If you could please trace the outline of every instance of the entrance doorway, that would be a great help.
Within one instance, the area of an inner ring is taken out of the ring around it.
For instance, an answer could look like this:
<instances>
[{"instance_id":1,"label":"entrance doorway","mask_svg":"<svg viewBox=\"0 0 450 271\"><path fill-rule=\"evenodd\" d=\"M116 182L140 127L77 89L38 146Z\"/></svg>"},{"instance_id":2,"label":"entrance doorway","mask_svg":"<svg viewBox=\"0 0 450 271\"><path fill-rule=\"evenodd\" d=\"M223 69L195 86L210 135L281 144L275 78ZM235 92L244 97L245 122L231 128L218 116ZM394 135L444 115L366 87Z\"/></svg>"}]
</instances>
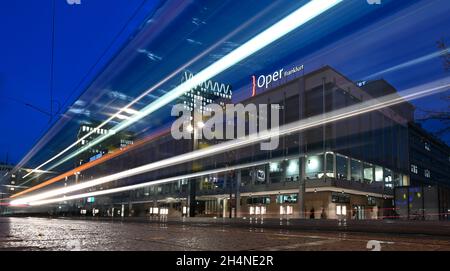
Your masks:
<instances>
[{"instance_id":1,"label":"entrance doorway","mask_svg":"<svg viewBox=\"0 0 450 271\"><path fill-rule=\"evenodd\" d=\"M364 220L365 218L365 206L361 205L354 205L353 208L352 218L356 220Z\"/></svg>"}]
</instances>

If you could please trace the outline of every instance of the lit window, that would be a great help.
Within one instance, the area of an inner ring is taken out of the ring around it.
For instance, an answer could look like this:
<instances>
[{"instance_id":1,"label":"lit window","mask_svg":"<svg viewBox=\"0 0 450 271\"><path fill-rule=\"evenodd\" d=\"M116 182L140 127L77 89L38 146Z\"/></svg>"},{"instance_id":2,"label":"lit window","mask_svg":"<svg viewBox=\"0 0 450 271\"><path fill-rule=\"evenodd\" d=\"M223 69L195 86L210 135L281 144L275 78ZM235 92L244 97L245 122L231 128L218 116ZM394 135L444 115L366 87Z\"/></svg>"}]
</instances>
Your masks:
<instances>
[{"instance_id":1,"label":"lit window","mask_svg":"<svg viewBox=\"0 0 450 271\"><path fill-rule=\"evenodd\" d=\"M412 172L416 174L418 173L418 169L417 165L411 164L411 172Z\"/></svg>"},{"instance_id":2,"label":"lit window","mask_svg":"<svg viewBox=\"0 0 450 271\"><path fill-rule=\"evenodd\" d=\"M347 213L346 206L344 205L337 205L336 208L336 213L337 215L341 215L345 216Z\"/></svg>"},{"instance_id":3,"label":"lit window","mask_svg":"<svg viewBox=\"0 0 450 271\"><path fill-rule=\"evenodd\" d=\"M430 178L431 177L431 173L430 170L426 169L424 172L424 174L426 178Z\"/></svg>"},{"instance_id":4,"label":"lit window","mask_svg":"<svg viewBox=\"0 0 450 271\"><path fill-rule=\"evenodd\" d=\"M431 151L430 144L431 143L425 142L424 147L425 145L425 148L427 151Z\"/></svg>"}]
</instances>

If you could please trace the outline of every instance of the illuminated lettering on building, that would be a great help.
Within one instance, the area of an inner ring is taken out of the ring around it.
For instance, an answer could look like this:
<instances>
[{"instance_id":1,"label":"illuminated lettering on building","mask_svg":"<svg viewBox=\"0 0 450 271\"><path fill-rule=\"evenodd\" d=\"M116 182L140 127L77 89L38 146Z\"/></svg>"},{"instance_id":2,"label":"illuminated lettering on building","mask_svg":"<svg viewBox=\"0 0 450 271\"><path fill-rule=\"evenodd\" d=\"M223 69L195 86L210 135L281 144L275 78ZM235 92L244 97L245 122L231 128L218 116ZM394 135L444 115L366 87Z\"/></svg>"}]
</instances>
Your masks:
<instances>
[{"instance_id":1,"label":"illuminated lettering on building","mask_svg":"<svg viewBox=\"0 0 450 271\"><path fill-rule=\"evenodd\" d=\"M185 107L191 111L196 110L201 112L205 111L207 105L216 102L224 107L226 101L231 101L232 95L232 86L228 84L221 83L210 80L208 80L196 86L189 91L184 94L182 100ZM182 74L182 83L188 81L195 75L187 71Z\"/></svg>"},{"instance_id":2,"label":"illuminated lettering on building","mask_svg":"<svg viewBox=\"0 0 450 271\"><path fill-rule=\"evenodd\" d=\"M226 98L230 99L232 95L232 89L231 85L217 82L210 80L204 82L197 86L197 88L199 88L210 93L222 98ZM182 78L182 82L184 82L189 80L195 75L192 73L187 71L183 74Z\"/></svg>"},{"instance_id":3,"label":"illuminated lettering on building","mask_svg":"<svg viewBox=\"0 0 450 271\"><path fill-rule=\"evenodd\" d=\"M262 89L262 88L267 89L269 88L271 84L280 80L283 78L287 77L304 70L304 65L300 65L288 70L281 69L267 75L261 75L257 77L254 74L252 77L252 97L256 96L256 92L257 88Z\"/></svg>"}]
</instances>

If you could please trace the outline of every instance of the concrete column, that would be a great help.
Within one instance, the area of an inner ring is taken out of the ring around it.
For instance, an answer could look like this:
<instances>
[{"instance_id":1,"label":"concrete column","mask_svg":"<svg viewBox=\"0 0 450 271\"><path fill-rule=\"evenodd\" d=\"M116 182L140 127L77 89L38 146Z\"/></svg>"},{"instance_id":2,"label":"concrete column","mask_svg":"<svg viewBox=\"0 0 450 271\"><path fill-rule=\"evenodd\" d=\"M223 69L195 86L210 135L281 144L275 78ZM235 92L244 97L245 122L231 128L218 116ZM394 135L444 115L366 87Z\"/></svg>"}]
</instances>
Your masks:
<instances>
[{"instance_id":1,"label":"concrete column","mask_svg":"<svg viewBox=\"0 0 450 271\"><path fill-rule=\"evenodd\" d=\"M229 189L229 185L230 185L228 182L228 176L227 172L225 172L223 177L224 181L223 183L224 187L223 186L225 193L228 193Z\"/></svg>"},{"instance_id":2,"label":"concrete column","mask_svg":"<svg viewBox=\"0 0 450 271\"><path fill-rule=\"evenodd\" d=\"M241 217L241 207L240 200L241 200L240 196L241 178L241 170L237 170L236 173L236 190L235 194L236 208L235 213L236 211L236 216L237 218Z\"/></svg>"},{"instance_id":3,"label":"concrete column","mask_svg":"<svg viewBox=\"0 0 450 271\"><path fill-rule=\"evenodd\" d=\"M334 179L337 179L337 164L336 157L336 153L333 152L333 169Z\"/></svg>"},{"instance_id":4,"label":"concrete column","mask_svg":"<svg viewBox=\"0 0 450 271\"><path fill-rule=\"evenodd\" d=\"M132 206L133 195L133 191L130 191L128 197L128 212L127 216L129 217L131 216Z\"/></svg>"},{"instance_id":5,"label":"concrete column","mask_svg":"<svg viewBox=\"0 0 450 271\"><path fill-rule=\"evenodd\" d=\"M216 209L217 217L221 217L221 214L220 205L221 207L220 203L221 199L219 198L217 198L216 205Z\"/></svg>"},{"instance_id":6,"label":"concrete column","mask_svg":"<svg viewBox=\"0 0 450 271\"><path fill-rule=\"evenodd\" d=\"M231 175L230 177L228 171L225 175L225 180L228 184L229 196L230 201L229 199L228 217L231 218L232 218L232 207L231 205L233 197L233 185L234 179Z\"/></svg>"},{"instance_id":7,"label":"concrete column","mask_svg":"<svg viewBox=\"0 0 450 271\"><path fill-rule=\"evenodd\" d=\"M228 202L227 198L224 198L223 201L223 212L222 216L223 215L222 217L224 218L228 217L227 210L227 206Z\"/></svg>"},{"instance_id":8,"label":"concrete column","mask_svg":"<svg viewBox=\"0 0 450 271\"><path fill-rule=\"evenodd\" d=\"M376 182L375 181L375 165L372 165L372 183Z\"/></svg>"},{"instance_id":9,"label":"concrete column","mask_svg":"<svg viewBox=\"0 0 450 271\"><path fill-rule=\"evenodd\" d=\"M129 202L128 207L128 217L131 217L132 215L132 204L133 203Z\"/></svg>"},{"instance_id":10,"label":"concrete column","mask_svg":"<svg viewBox=\"0 0 450 271\"><path fill-rule=\"evenodd\" d=\"M351 159L349 156L347 159L347 180L351 180Z\"/></svg>"},{"instance_id":11,"label":"concrete column","mask_svg":"<svg viewBox=\"0 0 450 271\"><path fill-rule=\"evenodd\" d=\"M306 164L305 162L305 158L304 156L299 158L299 162L300 166L299 171L300 175L299 182L299 195L298 199L299 217L303 219L304 217L305 219L305 205L306 185L305 168Z\"/></svg>"},{"instance_id":12,"label":"concrete column","mask_svg":"<svg viewBox=\"0 0 450 271\"><path fill-rule=\"evenodd\" d=\"M364 161L361 160L361 171L360 169L361 173L361 183L364 183Z\"/></svg>"},{"instance_id":13,"label":"concrete column","mask_svg":"<svg viewBox=\"0 0 450 271\"><path fill-rule=\"evenodd\" d=\"M306 181L306 175L305 168L306 164L304 155L306 155L307 149L307 144L306 139L302 131L299 135L299 154L304 156L299 158L299 190L298 204L299 212L299 218L305 218L305 199L306 191L305 193ZM304 72L302 78L298 80L299 100L299 119L303 119L305 116L305 103L306 83L304 77Z\"/></svg>"},{"instance_id":14,"label":"concrete column","mask_svg":"<svg viewBox=\"0 0 450 271\"><path fill-rule=\"evenodd\" d=\"M195 217L196 205L196 179L191 179L193 180L189 180L189 194L188 199L189 213L189 217Z\"/></svg>"},{"instance_id":15,"label":"concrete column","mask_svg":"<svg viewBox=\"0 0 450 271\"><path fill-rule=\"evenodd\" d=\"M252 186L255 185L256 181L256 168L254 167L250 170L252 170L251 183Z\"/></svg>"}]
</instances>

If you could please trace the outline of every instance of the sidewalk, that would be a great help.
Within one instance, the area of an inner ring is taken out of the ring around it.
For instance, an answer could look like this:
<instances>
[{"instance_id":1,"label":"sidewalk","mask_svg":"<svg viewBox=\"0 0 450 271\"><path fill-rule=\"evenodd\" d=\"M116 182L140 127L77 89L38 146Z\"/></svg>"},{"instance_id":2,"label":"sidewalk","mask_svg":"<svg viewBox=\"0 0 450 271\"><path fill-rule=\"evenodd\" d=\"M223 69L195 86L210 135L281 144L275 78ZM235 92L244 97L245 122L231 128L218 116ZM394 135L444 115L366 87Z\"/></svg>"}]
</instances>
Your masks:
<instances>
[{"instance_id":1,"label":"sidewalk","mask_svg":"<svg viewBox=\"0 0 450 271\"><path fill-rule=\"evenodd\" d=\"M93 220L109 222L144 223L162 223L170 225L210 226L223 227L247 227L271 229L295 230L310 231L328 231L333 232L337 231L348 232L375 233L394 234L414 234L440 236L450 237L450 221L421 221L399 220L349 220L345 221L331 220L292 219L288 220L271 219L257 220L246 218L209 218L199 217L178 219L174 218L150 217L127 217L123 218L101 217L58 217L62 219L89 220Z\"/></svg>"}]
</instances>

